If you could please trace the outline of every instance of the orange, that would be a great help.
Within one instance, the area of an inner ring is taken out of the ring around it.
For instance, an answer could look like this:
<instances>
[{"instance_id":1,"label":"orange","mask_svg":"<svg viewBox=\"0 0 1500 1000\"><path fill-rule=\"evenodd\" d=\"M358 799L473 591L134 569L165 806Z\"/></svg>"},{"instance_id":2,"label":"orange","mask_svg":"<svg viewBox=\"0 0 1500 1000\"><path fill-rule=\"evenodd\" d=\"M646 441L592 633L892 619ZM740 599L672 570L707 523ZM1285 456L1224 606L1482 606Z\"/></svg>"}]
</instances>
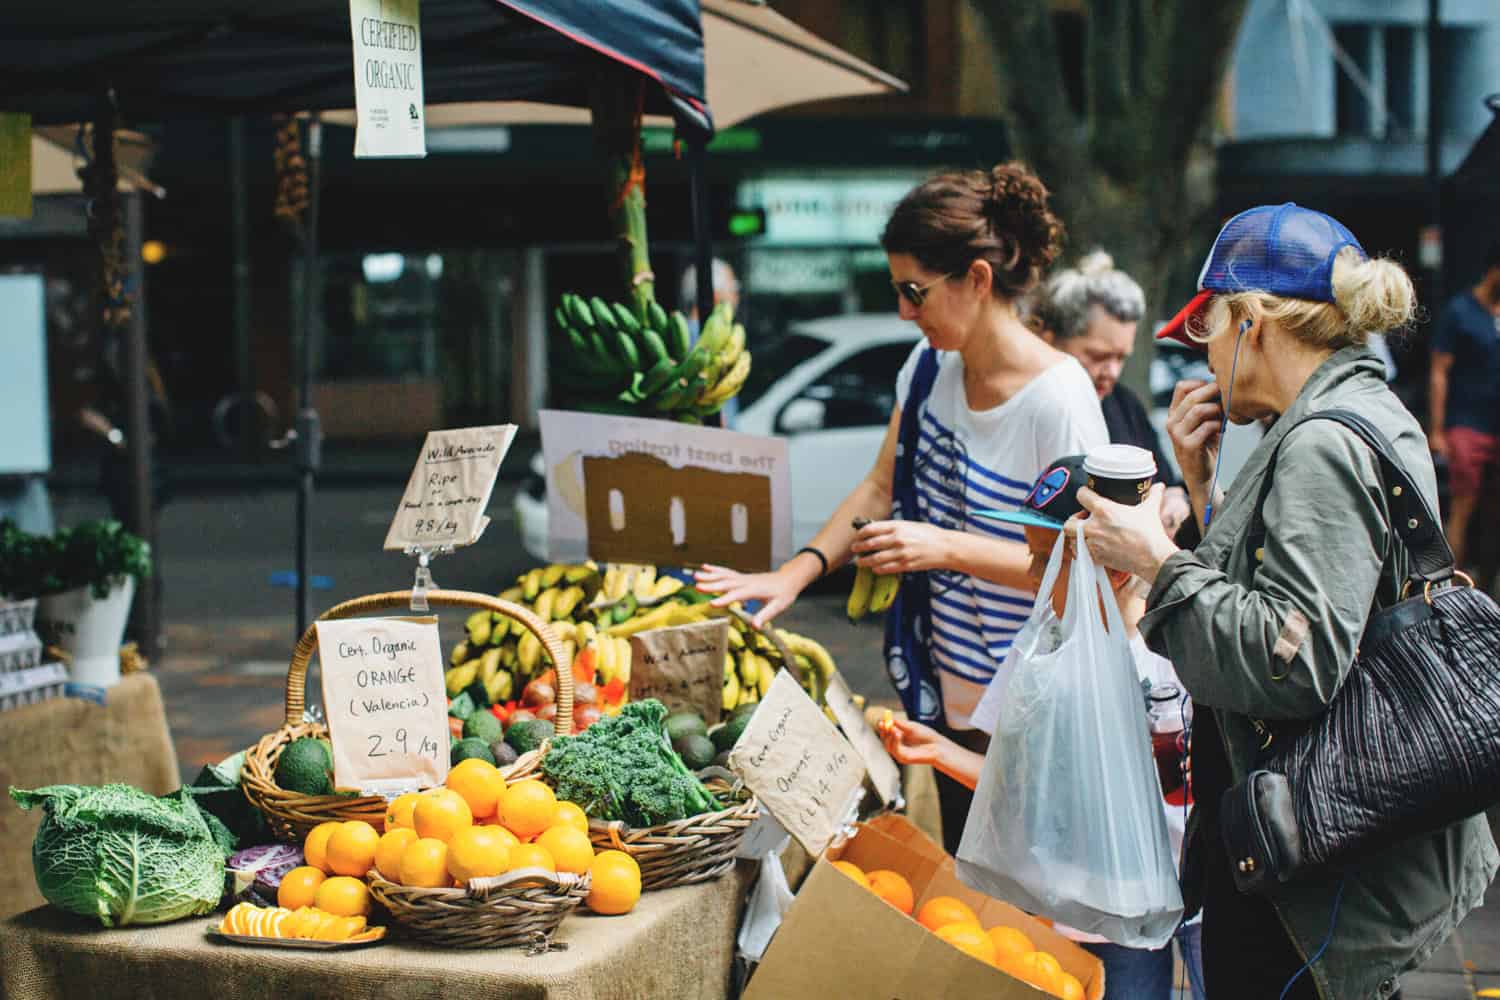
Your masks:
<instances>
[{"instance_id":1,"label":"orange","mask_svg":"<svg viewBox=\"0 0 1500 1000\"><path fill-rule=\"evenodd\" d=\"M457 831L472 826L473 816L467 801L456 792L444 788L431 790L420 798L413 809L413 826L420 838L439 840L446 843Z\"/></svg>"},{"instance_id":2,"label":"orange","mask_svg":"<svg viewBox=\"0 0 1500 1000\"><path fill-rule=\"evenodd\" d=\"M523 839L540 834L551 825L557 809L556 798L550 787L537 780L524 780L508 787L501 795L499 803L499 814L505 826L519 838Z\"/></svg>"},{"instance_id":3,"label":"orange","mask_svg":"<svg viewBox=\"0 0 1500 1000\"><path fill-rule=\"evenodd\" d=\"M363 877L374 864L380 837L371 824L360 820L344 822L332 832L327 842L326 853L327 865L332 874L357 877Z\"/></svg>"},{"instance_id":4,"label":"orange","mask_svg":"<svg viewBox=\"0 0 1500 1000\"><path fill-rule=\"evenodd\" d=\"M450 878L447 868L447 843L431 838L422 838L409 845L402 854L399 865L400 883L406 886L432 888L442 888L450 886Z\"/></svg>"},{"instance_id":5,"label":"orange","mask_svg":"<svg viewBox=\"0 0 1500 1000\"><path fill-rule=\"evenodd\" d=\"M448 843L447 870L457 882L464 883L471 879L498 875L508 869L510 849L498 828L482 826L465 828L456 833Z\"/></svg>"},{"instance_id":6,"label":"orange","mask_svg":"<svg viewBox=\"0 0 1500 1000\"><path fill-rule=\"evenodd\" d=\"M279 906L292 910L311 905L317 888L327 878L321 869L310 866L299 866L291 870L284 875L278 888L277 901Z\"/></svg>"},{"instance_id":7,"label":"orange","mask_svg":"<svg viewBox=\"0 0 1500 1000\"><path fill-rule=\"evenodd\" d=\"M508 870L527 868L541 868L556 875L558 869L554 858L546 848L538 844L522 843L510 849Z\"/></svg>"},{"instance_id":8,"label":"orange","mask_svg":"<svg viewBox=\"0 0 1500 1000\"><path fill-rule=\"evenodd\" d=\"M1036 950L1030 938L1018 929L1003 925L998 925L986 931L995 947L997 956L1006 955L1021 955Z\"/></svg>"},{"instance_id":9,"label":"orange","mask_svg":"<svg viewBox=\"0 0 1500 1000\"><path fill-rule=\"evenodd\" d=\"M360 879L348 876L336 876L326 879L318 888L314 897L314 907L341 917L366 916L370 913L371 901L367 886Z\"/></svg>"},{"instance_id":10,"label":"orange","mask_svg":"<svg viewBox=\"0 0 1500 1000\"><path fill-rule=\"evenodd\" d=\"M936 936L969 955L988 964L993 964L995 957L994 946L989 937L979 924L971 922L955 922L947 924L936 930Z\"/></svg>"},{"instance_id":11,"label":"orange","mask_svg":"<svg viewBox=\"0 0 1500 1000\"><path fill-rule=\"evenodd\" d=\"M498 798L507 786L497 767L484 760L473 757L462 761L450 770L445 783L447 787L461 796L469 806L473 818L477 820L496 814Z\"/></svg>"},{"instance_id":12,"label":"orange","mask_svg":"<svg viewBox=\"0 0 1500 1000\"><path fill-rule=\"evenodd\" d=\"M1063 1000L1084 1000L1085 994L1082 984L1076 977L1066 972L1061 972L1059 980L1059 987L1056 994Z\"/></svg>"},{"instance_id":13,"label":"orange","mask_svg":"<svg viewBox=\"0 0 1500 1000\"><path fill-rule=\"evenodd\" d=\"M587 872L594 857L594 850L588 835L571 826L553 826L541 834L535 844L546 850L554 860L557 872L568 872L581 875Z\"/></svg>"},{"instance_id":14,"label":"orange","mask_svg":"<svg viewBox=\"0 0 1500 1000\"><path fill-rule=\"evenodd\" d=\"M961 922L978 923L977 916L967 904L951 896L936 896L924 903L918 911L916 920L930 930L935 931L947 924Z\"/></svg>"},{"instance_id":15,"label":"orange","mask_svg":"<svg viewBox=\"0 0 1500 1000\"><path fill-rule=\"evenodd\" d=\"M573 802L565 801L558 801L551 825L555 827L561 825L571 826L586 834L589 828L587 815L582 808Z\"/></svg>"},{"instance_id":16,"label":"orange","mask_svg":"<svg viewBox=\"0 0 1500 1000\"><path fill-rule=\"evenodd\" d=\"M412 819L412 813L416 803L421 798L420 793L414 792L408 792L397 797L389 803L385 815L385 827L387 831L397 828L411 828L413 824Z\"/></svg>"},{"instance_id":17,"label":"orange","mask_svg":"<svg viewBox=\"0 0 1500 1000\"><path fill-rule=\"evenodd\" d=\"M406 848L419 839L415 831L409 827L399 826L391 829L380 838L375 859L375 867L383 877L392 882L400 883L400 860Z\"/></svg>"},{"instance_id":18,"label":"orange","mask_svg":"<svg viewBox=\"0 0 1500 1000\"><path fill-rule=\"evenodd\" d=\"M841 860L833 862L833 866L863 887L867 889L871 888L870 883L864 872L851 862Z\"/></svg>"},{"instance_id":19,"label":"orange","mask_svg":"<svg viewBox=\"0 0 1500 1000\"><path fill-rule=\"evenodd\" d=\"M1022 954L996 956L995 965L1012 976L1057 996L1062 987L1061 982L1062 970L1054 957L1045 951L1033 951Z\"/></svg>"},{"instance_id":20,"label":"orange","mask_svg":"<svg viewBox=\"0 0 1500 1000\"><path fill-rule=\"evenodd\" d=\"M871 890L891 905L907 915L912 913L914 906L914 895L910 883L900 874L891 870L882 869L868 872L866 876Z\"/></svg>"},{"instance_id":21,"label":"orange","mask_svg":"<svg viewBox=\"0 0 1500 1000\"><path fill-rule=\"evenodd\" d=\"M590 866L591 888L585 904L596 913L604 915L617 915L629 912L638 902L641 892L641 879L639 865L628 854L617 850L609 850L598 853Z\"/></svg>"},{"instance_id":22,"label":"orange","mask_svg":"<svg viewBox=\"0 0 1500 1000\"><path fill-rule=\"evenodd\" d=\"M317 825L308 834L303 844L304 857L308 866L315 867L326 872L332 872L327 866L326 849L331 833L343 824L337 821L329 821Z\"/></svg>"}]
</instances>

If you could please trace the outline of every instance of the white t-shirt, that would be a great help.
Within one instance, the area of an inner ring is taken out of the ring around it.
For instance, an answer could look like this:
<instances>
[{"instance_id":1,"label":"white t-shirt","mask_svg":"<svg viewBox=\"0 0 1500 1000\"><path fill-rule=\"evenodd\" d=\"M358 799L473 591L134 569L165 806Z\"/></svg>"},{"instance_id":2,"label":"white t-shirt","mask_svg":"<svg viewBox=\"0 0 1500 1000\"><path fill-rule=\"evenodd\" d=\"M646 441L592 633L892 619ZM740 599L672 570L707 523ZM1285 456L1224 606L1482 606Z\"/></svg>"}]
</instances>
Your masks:
<instances>
[{"instance_id":1,"label":"white t-shirt","mask_svg":"<svg viewBox=\"0 0 1500 1000\"><path fill-rule=\"evenodd\" d=\"M1024 532L1017 526L974 515L978 509L1019 509L1046 463L1108 443L1108 434L1092 382L1080 364L1070 356L1038 375L1002 405L983 411L972 410L965 399L963 358L955 352L939 352L939 371L921 411L920 436L915 464L919 509L914 518L941 527L1025 544ZM931 648L948 725L956 729L970 728L969 716L1029 612L1035 596L1030 591L1001 586L948 570L929 573L932 597ZM897 379L898 402L904 409L921 352L929 348L920 342L904 364Z\"/></svg>"},{"instance_id":2,"label":"white t-shirt","mask_svg":"<svg viewBox=\"0 0 1500 1000\"><path fill-rule=\"evenodd\" d=\"M1159 712L1163 730L1186 731L1192 719L1192 705L1170 661L1150 650L1142 636L1138 632L1130 638L1129 643L1143 693L1143 712L1148 693L1161 697ZM1180 788L1170 796L1161 796L1174 864L1180 866L1187 816L1192 804L1185 797L1185 789ZM1005 693L1005 682L991 684L972 716L973 725L991 734L998 720ZM1054 929L1072 940L1088 943L1104 943L1108 939L1059 924ZM1178 696L1172 699L1164 696L1173 688ZM1196 914L1191 923L1200 918Z\"/></svg>"}]
</instances>

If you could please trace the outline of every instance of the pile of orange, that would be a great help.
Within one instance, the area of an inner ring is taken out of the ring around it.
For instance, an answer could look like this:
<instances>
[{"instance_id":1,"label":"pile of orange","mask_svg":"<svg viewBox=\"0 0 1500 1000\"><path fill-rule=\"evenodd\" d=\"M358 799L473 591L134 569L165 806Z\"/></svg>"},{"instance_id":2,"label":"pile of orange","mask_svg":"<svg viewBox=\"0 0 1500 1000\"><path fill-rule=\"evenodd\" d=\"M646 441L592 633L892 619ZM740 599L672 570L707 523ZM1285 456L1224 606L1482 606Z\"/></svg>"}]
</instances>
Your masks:
<instances>
[{"instance_id":1,"label":"pile of orange","mask_svg":"<svg viewBox=\"0 0 1500 1000\"><path fill-rule=\"evenodd\" d=\"M897 872L882 869L865 872L850 862L841 860L833 863L836 868L904 913L910 915L941 939L973 957L992 965L1012 976L1064 1000L1081 1000L1085 996L1082 984L1076 977L1062 969L1056 958L1046 951L1038 950L1023 932L1007 925L998 925L985 930L971 907L955 897L938 895L930 898L913 914L914 900L911 884Z\"/></svg>"}]
</instances>

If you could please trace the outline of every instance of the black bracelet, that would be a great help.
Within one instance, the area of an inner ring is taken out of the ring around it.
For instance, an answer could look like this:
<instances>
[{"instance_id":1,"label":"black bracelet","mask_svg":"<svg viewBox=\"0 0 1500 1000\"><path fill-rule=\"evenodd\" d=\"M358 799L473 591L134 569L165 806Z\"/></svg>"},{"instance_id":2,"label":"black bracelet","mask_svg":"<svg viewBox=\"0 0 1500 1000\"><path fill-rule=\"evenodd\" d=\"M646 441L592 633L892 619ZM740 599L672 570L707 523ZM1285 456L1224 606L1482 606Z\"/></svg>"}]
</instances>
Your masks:
<instances>
[{"instance_id":1,"label":"black bracelet","mask_svg":"<svg viewBox=\"0 0 1500 1000\"><path fill-rule=\"evenodd\" d=\"M821 551L814 547L806 546L794 553L794 557L803 553L807 553L812 555L817 558L821 565L820 577L825 576L829 570L829 564L827 558Z\"/></svg>"}]
</instances>

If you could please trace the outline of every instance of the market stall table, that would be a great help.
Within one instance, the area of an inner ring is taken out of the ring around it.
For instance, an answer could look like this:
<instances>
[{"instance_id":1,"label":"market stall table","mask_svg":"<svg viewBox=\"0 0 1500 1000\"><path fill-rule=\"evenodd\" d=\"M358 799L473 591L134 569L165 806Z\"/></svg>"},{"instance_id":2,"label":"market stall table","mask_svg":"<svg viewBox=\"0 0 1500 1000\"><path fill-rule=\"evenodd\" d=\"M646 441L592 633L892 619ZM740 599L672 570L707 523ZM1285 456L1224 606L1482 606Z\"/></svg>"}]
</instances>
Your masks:
<instances>
[{"instance_id":1,"label":"market stall table","mask_svg":"<svg viewBox=\"0 0 1500 1000\"><path fill-rule=\"evenodd\" d=\"M680 1000L726 996L740 910L755 867L742 863L736 871L712 882L645 893L631 914L601 918L581 910L565 919L555 939L567 948L529 957L522 949L456 950L397 940L359 950L314 952L218 943L205 932L220 915L157 926L108 930L45 906L0 922L0 996L8 1000L211 997L220 1000L279 998L493 998L497 1000L609 1000L647 997Z\"/></svg>"},{"instance_id":2,"label":"market stall table","mask_svg":"<svg viewBox=\"0 0 1500 1000\"><path fill-rule=\"evenodd\" d=\"M139 672L127 676L109 690L104 705L80 698L58 698L0 713L0 796L12 786L30 789L55 784L129 783L153 794L164 794L181 786L180 775L158 683L149 673ZM6 798L0 802L0 918L35 907L44 902L36 887L30 849L42 816L41 811L23 812Z\"/></svg>"}]
</instances>

